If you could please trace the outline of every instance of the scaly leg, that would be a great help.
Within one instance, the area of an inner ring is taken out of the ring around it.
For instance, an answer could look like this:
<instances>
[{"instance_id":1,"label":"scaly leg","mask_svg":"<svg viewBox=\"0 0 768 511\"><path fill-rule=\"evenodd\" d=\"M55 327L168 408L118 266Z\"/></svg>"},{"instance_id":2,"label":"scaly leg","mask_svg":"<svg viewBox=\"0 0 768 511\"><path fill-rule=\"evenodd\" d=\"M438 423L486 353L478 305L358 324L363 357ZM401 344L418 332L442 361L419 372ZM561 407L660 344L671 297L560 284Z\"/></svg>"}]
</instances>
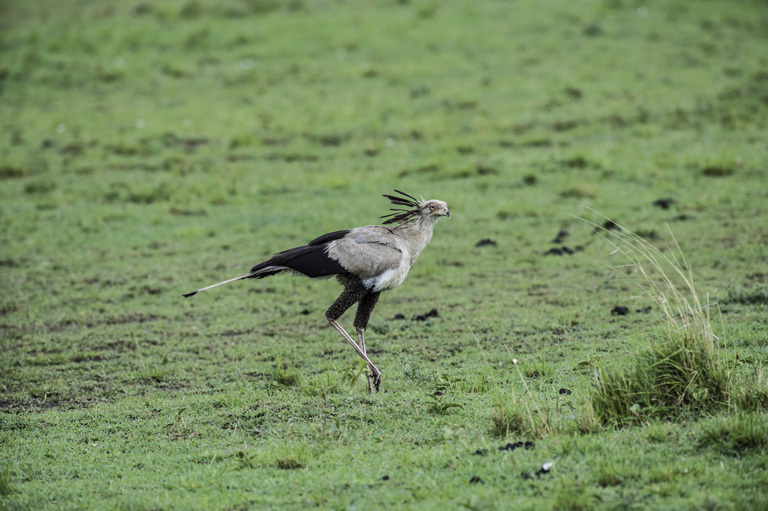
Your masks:
<instances>
[{"instance_id":1,"label":"scaly leg","mask_svg":"<svg viewBox=\"0 0 768 511\"><path fill-rule=\"evenodd\" d=\"M369 292L358 278L350 276L340 276L336 278L344 285L344 290L326 312L326 318L330 323L368 364L371 374L366 374L369 381L369 393L372 393L373 387L379 392L381 383L381 372L369 359L366 352L363 332L364 332L371 312L379 296L379 292ZM354 323L358 334L359 346L337 322L347 309L359 302ZM373 376L373 386L370 380Z\"/></svg>"},{"instance_id":2,"label":"scaly leg","mask_svg":"<svg viewBox=\"0 0 768 511\"><path fill-rule=\"evenodd\" d=\"M365 330L357 328L358 343L363 352L367 354L365 345L364 334ZM372 392L372 382L373 372L366 372L366 377L368 381L368 386L369 394L373 393Z\"/></svg>"},{"instance_id":3,"label":"scaly leg","mask_svg":"<svg viewBox=\"0 0 768 511\"><path fill-rule=\"evenodd\" d=\"M373 385L378 393L380 389L382 375L381 371L377 368L360 347L343 328L338 322L332 319L329 319L329 323L333 326L356 351L360 357L366 361L374 374ZM373 392L369 387L369 392Z\"/></svg>"},{"instance_id":4,"label":"scaly leg","mask_svg":"<svg viewBox=\"0 0 768 511\"><path fill-rule=\"evenodd\" d=\"M367 353L365 345L364 334L367 327L368 321L381 293L379 292L367 292L361 299L358 305L354 321L354 325L356 329L359 343L363 352ZM369 393L371 393L371 379L377 373L371 369L371 373L366 373L369 386ZM379 391L381 380L380 375L378 378L374 378L373 383L376 387L376 390Z\"/></svg>"}]
</instances>

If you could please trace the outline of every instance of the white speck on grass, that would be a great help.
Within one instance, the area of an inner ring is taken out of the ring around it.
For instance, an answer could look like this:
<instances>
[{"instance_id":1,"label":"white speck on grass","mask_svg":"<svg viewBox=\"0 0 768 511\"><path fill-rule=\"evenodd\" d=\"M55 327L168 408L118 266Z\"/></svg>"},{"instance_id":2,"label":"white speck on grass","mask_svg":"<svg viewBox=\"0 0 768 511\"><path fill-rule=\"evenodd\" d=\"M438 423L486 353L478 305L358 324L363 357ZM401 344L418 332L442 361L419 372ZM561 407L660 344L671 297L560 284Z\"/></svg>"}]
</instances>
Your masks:
<instances>
[{"instance_id":1,"label":"white speck on grass","mask_svg":"<svg viewBox=\"0 0 768 511\"><path fill-rule=\"evenodd\" d=\"M67 128L67 126L63 123L59 123L56 128L56 132L58 133L62 133L66 132Z\"/></svg>"},{"instance_id":2,"label":"white speck on grass","mask_svg":"<svg viewBox=\"0 0 768 511\"><path fill-rule=\"evenodd\" d=\"M142 118L138 119L137 119L135 124L137 128L144 128L146 125L146 121Z\"/></svg>"},{"instance_id":3,"label":"white speck on grass","mask_svg":"<svg viewBox=\"0 0 768 511\"><path fill-rule=\"evenodd\" d=\"M637 11L638 16L642 17L643 18L648 16L649 14L649 9L645 6L640 6L641 7L638 7L636 13Z\"/></svg>"},{"instance_id":4,"label":"white speck on grass","mask_svg":"<svg viewBox=\"0 0 768 511\"><path fill-rule=\"evenodd\" d=\"M393 138L389 137L385 140L386 145L389 147L391 147L395 145L395 141Z\"/></svg>"},{"instance_id":5,"label":"white speck on grass","mask_svg":"<svg viewBox=\"0 0 768 511\"><path fill-rule=\"evenodd\" d=\"M125 60L120 56L118 56L114 58L113 63L114 66L120 68L118 67L123 67L125 64Z\"/></svg>"},{"instance_id":6,"label":"white speck on grass","mask_svg":"<svg viewBox=\"0 0 768 511\"><path fill-rule=\"evenodd\" d=\"M516 365L518 362L518 361L516 358L512 360L512 363Z\"/></svg>"}]
</instances>

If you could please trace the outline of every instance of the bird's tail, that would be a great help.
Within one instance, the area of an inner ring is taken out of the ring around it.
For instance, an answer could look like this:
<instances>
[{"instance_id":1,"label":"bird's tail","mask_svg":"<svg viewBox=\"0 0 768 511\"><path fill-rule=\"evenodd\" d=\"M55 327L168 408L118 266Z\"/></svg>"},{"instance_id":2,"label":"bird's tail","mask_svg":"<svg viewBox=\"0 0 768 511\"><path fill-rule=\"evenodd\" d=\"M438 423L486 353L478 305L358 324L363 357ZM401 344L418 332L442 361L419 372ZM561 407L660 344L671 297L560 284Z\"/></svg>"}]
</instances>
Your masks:
<instances>
[{"instance_id":1,"label":"bird's tail","mask_svg":"<svg viewBox=\"0 0 768 511\"><path fill-rule=\"evenodd\" d=\"M255 276L253 272L234 278L219 282L197 290L181 295L184 297L190 297L200 292L217 287L221 285L236 281L254 277Z\"/></svg>"},{"instance_id":2,"label":"bird's tail","mask_svg":"<svg viewBox=\"0 0 768 511\"><path fill-rule=\"evenodd\" d=\"M184 297L190 297L200 292L239 280L254 278L258 279L273 275L289 269L291 268L271 265L266 266L262 264L263 265L258 265L251 269L249 273L204 287L195 291L181 295Z\"/></svg>"}]
</instances>

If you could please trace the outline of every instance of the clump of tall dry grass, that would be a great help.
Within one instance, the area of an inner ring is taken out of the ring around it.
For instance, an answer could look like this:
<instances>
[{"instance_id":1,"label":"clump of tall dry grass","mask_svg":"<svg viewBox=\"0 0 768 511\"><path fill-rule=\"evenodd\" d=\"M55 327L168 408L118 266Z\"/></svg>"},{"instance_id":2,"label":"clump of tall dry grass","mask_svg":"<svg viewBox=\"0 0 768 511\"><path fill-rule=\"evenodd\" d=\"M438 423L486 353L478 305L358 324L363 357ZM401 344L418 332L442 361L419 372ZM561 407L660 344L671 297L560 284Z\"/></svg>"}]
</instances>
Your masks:
<instances>
[{"instance_id":1,"label":"clump of tall dry grass","mask_svg":"<svg viewBox=\"0 0 768 511\"><path fill-rule=\"evenodd\" d=\"M641 422L654 418L671 418L689 414L703 414L726 406L730 403L733 368L728 362L725 349L713 330L711 312L716 309L706 300L702 302L696 290L692 271L671 231L673 245L667 253L663 252L639 236L619 226L619 229L601 230L605 239L614 247L613 254L621 255L628 262L616 268L636 284L642 295L651 300L662 311L663 321L657 334L627 366L599 367L595 373L596 383L590 403L595 419L603 424L611 423L620 425Z\"/></svg>"}]
</instances>

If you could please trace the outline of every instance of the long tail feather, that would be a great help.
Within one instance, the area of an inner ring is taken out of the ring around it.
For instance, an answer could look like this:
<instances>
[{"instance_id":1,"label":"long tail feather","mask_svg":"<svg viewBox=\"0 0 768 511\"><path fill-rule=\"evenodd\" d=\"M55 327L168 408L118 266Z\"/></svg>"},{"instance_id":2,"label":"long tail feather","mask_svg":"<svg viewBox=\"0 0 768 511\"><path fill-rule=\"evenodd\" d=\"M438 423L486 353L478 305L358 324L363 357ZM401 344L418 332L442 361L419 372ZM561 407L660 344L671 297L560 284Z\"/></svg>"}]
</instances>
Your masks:
<instances>
[{"instance_id":1,"label":"long tail feather","mask_svg":"<svg viewBox=\"0 0 768 511\"><path fill-rule=\"evenodd\" d=\"M199 292L214 288L222 285L236 281L254 277L256 275L252 272L247 274L234 278L219 282L197 290L192 292L181 295L184 297L189 297L193 296Z\"/></svg>"},{"instance_id":2,"label":"long tail feather","mask_svg":"<svg viewBox=\"0 0 768 511\"><path fill-rule=\"evenodd\" d=\"M327 277L348 272L337 260L329 257L325 249L327 245L335 240L340 239L350 232L349 230L341 230L322 235L305 245L278 253L268 260L253 266L247 274L210 285L206 287L181 295L185 297L190 297L200 292L242 279L259 279L285 272L301 274L311 278Z\"/></svg>"}]
</instances>

